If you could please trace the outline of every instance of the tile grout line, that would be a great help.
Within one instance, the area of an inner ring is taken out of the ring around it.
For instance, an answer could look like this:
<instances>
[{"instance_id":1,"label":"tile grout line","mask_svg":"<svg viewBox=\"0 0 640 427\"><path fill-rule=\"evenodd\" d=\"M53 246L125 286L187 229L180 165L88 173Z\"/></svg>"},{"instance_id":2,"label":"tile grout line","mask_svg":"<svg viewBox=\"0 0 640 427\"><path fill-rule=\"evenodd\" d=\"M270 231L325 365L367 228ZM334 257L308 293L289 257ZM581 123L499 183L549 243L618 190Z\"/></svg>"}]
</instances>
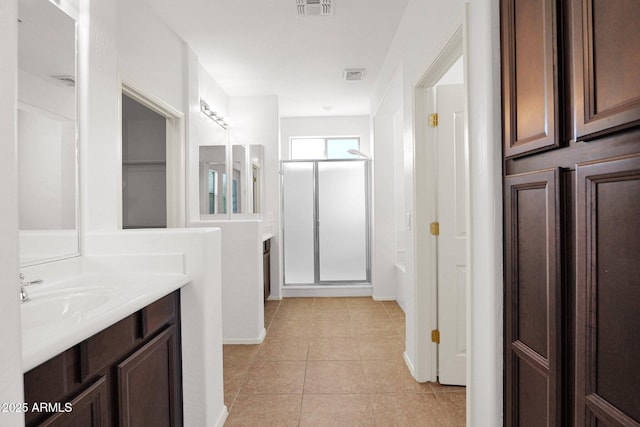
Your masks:
<instances>
[{"instance_id":1,"label":"tile grout line","mask_svg":"<svg viewBox=\"0 0 640 427\"><path fill-rule=\"evenodd\" d=\"M346 309L349 325L349 336L341 336L342 327L336 331L326 331L316 335L323 335L316 337L312 331L308 331L304 336L306 345L306 349L302 388L300 396L300 402L297 411L298 417L296 425L302 425L302 410L306 399L312 394L318 394L318 393L307 394L305 390L310 363L311 347L314 338L346 338L356 346L357 355L361 372L365 383L365 392L368 396L367 401L369 408L369 414L373 417L374 425L379 425L376 419L376 412L374 407L375 395L400 395L409 393L414 394L416 393L421 394L426 390L404 391L400 390L387 392L380 390L376 391L371 388L369 378L365 374L363 355L360 343L362 337L372 335L371 332L377 330L375 327L365 335L360 335L356 329L354 322L353 314L357 313L361 310L366 311L367 307L375 307L375 305L368 306L355 301L356 308L352 306L355 304L347 304ZM311 316L309 320L316 320L316 314L319 315L325 311L341 311L343 305L330 303L322 306L322 309L316 313L316 309L320 309L320 304L318 304L318 298L312 298L305 311L311 310ZM400 323L397 318L391 316L390 308L386 304L381 304L384 308L385 320L391 320L395 337L404 338L401 332L401 327L395 325ZM447 393L453 393L457 390L443 391L436 391L431 382L427 388L429 394L435 397L438 402L443 402L450 399L443 399ZM289 310L281 310L281 304L277 305L270 319L268 329L274 326L279 314L282 315ZM258 356L264 347L261 343L256 353L249 363L249 373L254 368L259 359ZM248 378L248 373L243 383L230 405L229 410L231 413L231 408L235 406L240 394L245 388ZM289 336L284 330L284 335L277 337L283 340L295 338L295 335ZM360 394L358 393L332 393L328 392L319 394L336 395L343 394ZM329 354L326 360L334 362L345 361L342 359L331 359ZM396 357L391 357L387 354L382 360L390 361ZM330 348L319 346L319 351L326 351ZM259 393L259 395L272 396L276 394L270 393ZM295 303L288 307L294 307L294 312L299 309ZM307 320L306 319L292 319L298 322ZM384 340L385 333L379 337ZM267 329L267 337L270 337L269 332ZM304 303L299 307L305 307ZM338 323L343 323L338 319ZM324 359L320 359L317 361L323 361ZM363 321L366 325L367 320ZM283 395L289 395L288 392Z\"/></svg>"}]
</instances>

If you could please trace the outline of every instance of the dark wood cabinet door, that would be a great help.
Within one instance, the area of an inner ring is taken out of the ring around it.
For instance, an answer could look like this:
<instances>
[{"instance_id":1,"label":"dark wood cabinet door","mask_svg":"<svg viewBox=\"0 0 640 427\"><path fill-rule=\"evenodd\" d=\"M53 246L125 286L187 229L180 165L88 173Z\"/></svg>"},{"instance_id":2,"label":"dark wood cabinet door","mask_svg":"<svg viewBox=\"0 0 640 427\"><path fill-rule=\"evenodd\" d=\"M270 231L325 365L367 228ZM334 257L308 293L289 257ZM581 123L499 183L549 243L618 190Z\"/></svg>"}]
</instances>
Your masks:
<instances>
[{"instance_id":1,"label":"dark wood cabinet door","mask_svg":"<svg viewBox=\"0 0 640 427\"><path fill-rule=\"evenodd\" d=\"M271 289L270 284L270 276L271 272L270 265L270 240L264 241L263 260L263 274L264 296L264 301L266 302L270 294Z\"/></svg>"},{"instance_id":2,"label":"dark wood cabinet door","mask_svg":"<svg viewBox=\"0 0 640 427\"><path fill-rule=\"evenodd\" d=\"M609 132L640 124L640 2L636 0L572 0L572 33L573 75L575 99L575 122L577 139L588 140Z\"/></svg>"},{"instance_id":3,"label":"dark wood cabinet door","mask_svg":"<svg viewBox=\"0 0 640 427\"><path fill-rule=\"evenodd\" d=\"M96 381L86 390L70 402L70 412L61 412L49 418L38 426L43 427L111 427L109 400L107 382L106 377L102 376ZM66 408L63 404L62 409Z\"/></svg>"},{"instance_id":4,"label":"dark wood cabinet door","mask_svg":"<svg viewBox=\"0 0 640 427\"><path fill-rule=\"evenodd\" d=\"M559 65L557 49L558 40L557 9L556 0L502 0L501 5L502 37L502 61L504 152L507 158L545 150L559 146L561 138L560 134L561 114L559 103Z\"/></svg>"},{"instance_id":5,"label":"dark wood cabinet door","mask_svg":"<svg viewBox=\"0 0 640 427\"><path fill-rule=\"evenodd\" d=\"M576 353L576 426L640 426L640 227L640 156L615 159L577 166L577 258Z\"/></svg>"},{"instance_id":6,"label":"dark wood cabinet door","mask_svg":"<svg viewBox=\"0 0 640 427\"><path fill-rule=\"evenodd\" d=\"M505 277L505 426L561 426L561 357L562 323L560 204L560 173L557 168L538 172L505 177Z\"/></svg>"},{"instance_id":7,"label":"dark wood cabinet door","mask_svg":"<svg viewBox=\"0 0 640 427\"><path fill-rule=\"evenodd\" d=\"M144 427L148 426L161 427L173 427L182 425L180 410L181 390L179 382L179 361L177 356L176 327L172 325L117 366L118 401L121 427Z\"/></svg>"}]
</instances>

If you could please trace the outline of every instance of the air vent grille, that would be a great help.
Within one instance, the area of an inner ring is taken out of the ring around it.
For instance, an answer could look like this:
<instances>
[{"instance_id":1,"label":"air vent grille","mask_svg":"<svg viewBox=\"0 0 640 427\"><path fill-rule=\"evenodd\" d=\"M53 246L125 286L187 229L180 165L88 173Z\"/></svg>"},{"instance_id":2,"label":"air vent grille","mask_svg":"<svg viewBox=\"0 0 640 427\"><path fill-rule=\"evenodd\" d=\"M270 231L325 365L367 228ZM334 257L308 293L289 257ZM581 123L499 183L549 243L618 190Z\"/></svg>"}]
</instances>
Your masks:
<instances>
[{"instance_id":1,"label":"air vent grille","mask_svg":"<svg viewBox=\"0 0 640 427\"><path fill-rule=\"evenodd\" d=\"M333 15L333 4L334 0L296 0L297 14L303 16L324 16Z\"/></svg>"},{"instance_id":2,"label":"air vent grille","mask_svg":"<svg viewBox=\"0 0 640 427\"><path fill-rule=\"evenodd\" d=\"M344 80L350 81L354 81L363 80L365 72L365 69L345 69L343 75Z\"/></svg>"}]
</instances>

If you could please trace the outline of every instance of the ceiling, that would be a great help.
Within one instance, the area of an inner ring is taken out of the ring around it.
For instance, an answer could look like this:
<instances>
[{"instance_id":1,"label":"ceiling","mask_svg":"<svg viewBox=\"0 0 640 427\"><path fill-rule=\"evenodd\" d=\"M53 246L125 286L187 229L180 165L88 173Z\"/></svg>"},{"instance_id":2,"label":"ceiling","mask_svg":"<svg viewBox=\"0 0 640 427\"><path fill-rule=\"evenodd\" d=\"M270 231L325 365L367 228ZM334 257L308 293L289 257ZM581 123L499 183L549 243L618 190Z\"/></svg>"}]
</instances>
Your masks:
<instances>
[{"instance_id":1,"label":"ceiling","mask_svg":"<svg viewBox=\"0 0 640 427\"><path fill-rule=\"evenodd\" d=\"M194 50L203 66L230 96L278 95L280 115L286 117L352 115L369 115L371 95L378 75L408 0L334 0L334 16L297 16L296 0L146 0L179 36ZM343 81L344 68L366 68L366 73L362 81Z\"/></svg>"}]
</instances>

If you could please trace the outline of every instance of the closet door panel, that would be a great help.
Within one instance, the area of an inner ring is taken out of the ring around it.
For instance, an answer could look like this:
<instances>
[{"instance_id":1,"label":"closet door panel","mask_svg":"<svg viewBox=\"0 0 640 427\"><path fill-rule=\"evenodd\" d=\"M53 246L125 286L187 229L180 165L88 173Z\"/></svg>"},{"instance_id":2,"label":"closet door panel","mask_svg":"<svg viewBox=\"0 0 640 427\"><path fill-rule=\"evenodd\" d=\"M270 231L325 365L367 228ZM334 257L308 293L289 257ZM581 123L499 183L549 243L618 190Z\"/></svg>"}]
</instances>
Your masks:
<instances>
[{"instance_id":1,"label":"closet door panel","mask_svg":"<svg viewBox=\"0 0 640 427\"><path fill-rule=\"evenodd\" d=\"M578 249L576 356L576 420L578 425L589 425L640 426L640 394L637 389L640 382L640 365L637 358L640 353L640 227L640 156L637 156L577 166L578 198L578 222L577 237Z\"/></svg>"},{"instance_id":2,"label":"closet door panel","mask_svg":"<svg viewBox=\"0 0 640 427\"><path fill-rule=\"evenodd\" d=\"M547 405L548 401L547 391L548 387L548 375L537 370L531 365L516 358L518 376L517 405L519 409L517 419L517 426L522 427L528 427L549 426Z\"/></svg>"},{"instance_id":3,"label":"closet door panel","mask_svg":"<svg viewBox=\"0 0 640 427\"><path fill-rule=\"evenodd\" d=\"M502 0L502 60L504 147L506 158L558 147L560 139L559 125L561 121L558 100L559 83L558 74L556 0Z\"/></svg>"},{"instance_id":4,"label":"closet door panel","mask_svg":"<svg viewBox=\"0 0 640 427\"><path fill-rule=\"evenodd\" d=\"M553 169L525 174L505 177L505 244L507 256L505 260L505 286L506 378L505 421L508 426L537 425L559 425L560 411L562 312L560 252L560 200L559 169Z\"/></svg>"},{"instance_id":5,"label":"closet door panel","mask_svg":"<svg viewBox=\"0 0 640 427\"><path fill-rule=\"evenodd\" d=\"M637 0L572 0L572 42L575 101L575 119L577 138L587 140L609 132L640 124L640 85L638 81L638 72L640 64L640 4Z\"/></svg>"}]
</instances>

